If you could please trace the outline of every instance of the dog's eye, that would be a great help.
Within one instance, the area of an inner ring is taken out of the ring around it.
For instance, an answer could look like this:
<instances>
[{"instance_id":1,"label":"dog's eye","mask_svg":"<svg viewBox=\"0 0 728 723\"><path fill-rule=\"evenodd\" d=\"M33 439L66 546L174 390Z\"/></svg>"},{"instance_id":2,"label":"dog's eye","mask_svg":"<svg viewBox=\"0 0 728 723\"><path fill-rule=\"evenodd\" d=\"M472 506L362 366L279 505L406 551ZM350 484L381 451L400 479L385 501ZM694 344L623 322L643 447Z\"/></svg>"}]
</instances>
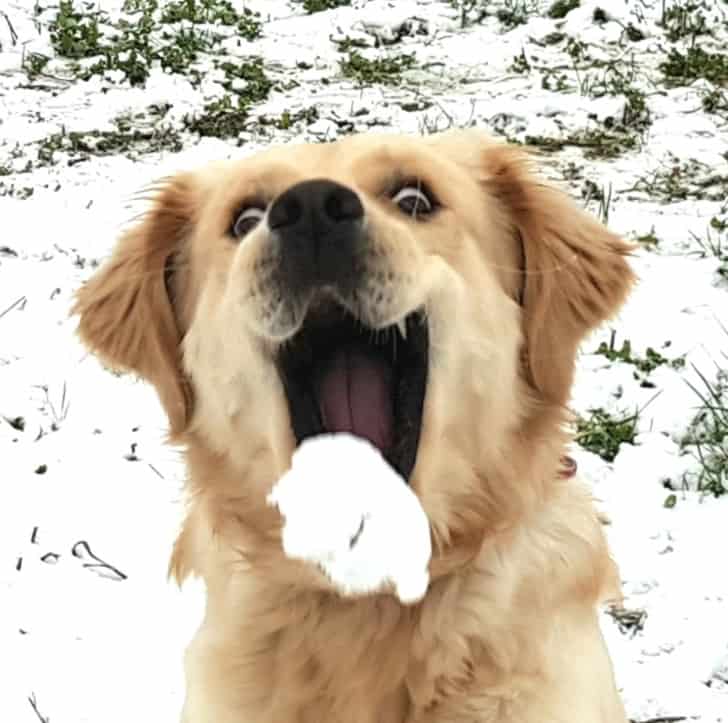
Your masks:
<instances>
[{"instance_id":1,"label":"dog's eye","mask_svg":"<svg viewBox=\"0 0 728 723\"><path fill-rule=\"evenodd\" d=\"M434 203L428 195L422 188L414 186L405 186L398 191L391 199L400 209L404 213L412 217L424 216L430 214L434 209Z\"/></svg>"},{"instance_id":2,"label":"dog's eye","mask_svg":"<svg viewBox=\"0 0 728 723\"><path fill-rule=\"evenodd\" d=\"M265 215L265 211L257 207L250 207L241 211L234 223L231 230L234 237L241 239L255 228Z\"/></svg>"}]
</instances>

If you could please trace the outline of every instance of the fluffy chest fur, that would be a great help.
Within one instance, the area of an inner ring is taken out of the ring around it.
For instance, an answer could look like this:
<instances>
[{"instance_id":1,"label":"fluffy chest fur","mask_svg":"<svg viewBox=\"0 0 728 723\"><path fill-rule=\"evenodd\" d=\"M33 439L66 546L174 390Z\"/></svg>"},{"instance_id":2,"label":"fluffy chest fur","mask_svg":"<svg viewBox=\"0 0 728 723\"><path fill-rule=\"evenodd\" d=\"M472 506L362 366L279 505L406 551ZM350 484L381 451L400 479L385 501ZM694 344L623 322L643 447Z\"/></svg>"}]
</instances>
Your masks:
<instances>
[{"instance_id":1,"label":"fluffy chest fur","mask_svg":"<svg viewBox=\"0 0 728 723\"><path fill-rule=\"evenodd\" d=\"M407 608L388 595L346 601L327 591L312 593L292 586L271 584L270 578L233 565L206 570L209 582L207 618L187 654L188 678L198 683L188 690L187 720L213 720L196 714L196 705L208 712L210 700L217 700L216 721L227 723L299 721L303 723L422 723L532 721L542 723L561 720L562 706L582 705L572 690L551 701L542 691L567 688L561 674L592 645L598 648L600 640L594 607L600 599L616 594L616 576L601 530L584 489L571 480L559 482L548 506L539 512L539 519L494 536L470 563L435 580L422 603ZM588 708L584 720L601 720ZM578 526L564 524L565 519L580 520ZM544 587L544 576L556 583ZM473 704L478 706L478 718L473 717ZM575 619L579 634L572 632Z\"/></svg>"}]
</instances>

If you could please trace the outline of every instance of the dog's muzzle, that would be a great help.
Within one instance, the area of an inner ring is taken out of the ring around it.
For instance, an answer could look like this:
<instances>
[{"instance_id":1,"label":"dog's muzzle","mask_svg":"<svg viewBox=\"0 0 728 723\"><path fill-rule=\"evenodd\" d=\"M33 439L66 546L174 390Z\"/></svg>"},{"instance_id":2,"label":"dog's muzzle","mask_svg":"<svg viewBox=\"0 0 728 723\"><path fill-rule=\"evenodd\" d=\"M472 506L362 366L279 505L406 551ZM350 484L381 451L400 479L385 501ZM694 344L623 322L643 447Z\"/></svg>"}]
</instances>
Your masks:
<instances>
[{"instance_id":1,"label":"dog's muzzle","mask_svg":"<svg viewBox=\"0 0 728 723\"><path fill-rule=\"evenodd\" d=\"M290 187L273 202L268 214L268 226L279 242L281 254L281 281L288 292L303 299L319 288L330 288L343 297L349 295L356 285L361 274L361 257L364 245L364 208L357 194L352 190L331 180L309 180Z\"/></svg>"}]
</instances>

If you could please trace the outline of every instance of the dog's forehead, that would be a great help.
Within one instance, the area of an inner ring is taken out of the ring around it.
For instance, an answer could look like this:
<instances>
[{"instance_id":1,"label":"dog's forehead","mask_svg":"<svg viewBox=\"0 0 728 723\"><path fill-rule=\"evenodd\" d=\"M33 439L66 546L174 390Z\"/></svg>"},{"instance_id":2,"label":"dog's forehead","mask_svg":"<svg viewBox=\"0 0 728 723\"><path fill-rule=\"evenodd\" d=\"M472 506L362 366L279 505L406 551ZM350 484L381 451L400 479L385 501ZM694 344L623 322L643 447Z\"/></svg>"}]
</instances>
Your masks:
<instances>
[{"instance_id":1,"label":"dog's forehead","mask_svg":"<svg viewBox=\"0 0 728 723\"><path fill-rule=\"evenodd\" d=\"M435 153L433 145L419 137L391 134L364 134L348 136L330 143L302 143L272 147L248 156L231 164L230 169L234 175L265 183L298 180L315 177L327 177L339 180L354 181L386 174L397 168L404 169L410 167L414 173L424 163L432 163L440 154ZM440 156L440 161L445 161L446 157Z\"/></svg>"}]
</instances>

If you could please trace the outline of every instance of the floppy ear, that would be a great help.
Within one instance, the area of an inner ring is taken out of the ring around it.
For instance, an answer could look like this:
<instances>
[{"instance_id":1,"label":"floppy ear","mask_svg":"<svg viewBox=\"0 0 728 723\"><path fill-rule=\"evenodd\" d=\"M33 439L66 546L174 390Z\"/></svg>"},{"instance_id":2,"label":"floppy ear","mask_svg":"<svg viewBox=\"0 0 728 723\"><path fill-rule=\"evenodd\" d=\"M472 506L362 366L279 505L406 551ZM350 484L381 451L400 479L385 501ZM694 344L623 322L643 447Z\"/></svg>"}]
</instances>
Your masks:
<instances>
[{"instance_id":1,"label":"floppy ear","mask_svg":"<svg viewBox=\"0 0 728 723\"><path fill-rule=\"evenodd\" d=\"M561 406L567 403L573 378L577 347L587 333L613 315L622 304L635 280L635 275L626 260L633 248L580 208L563 193L541 182L532 173L530 156L519 147L490 142L482 151L481 161L482 183L489 193L501 202L509 212L514 231L522 244L523 264L523 283L520 300L523 310L525 344L524 363L526 378L544 402Z\"/></svg>"},{"instance_id":2,"label":"floppy ear","mask_svg":"<svg viewBox=\"0 0 728 723\"><path fill-rule=\"evenodd\" d=\"M83 342L110 367L136 373L153 384L169 418L171 437L180 434L186 427L191 409L190 390L181 369L180 350L181 337L168 291L168 271L172 266L181 239L195 219L195 201L191 179L183 174L162 182L152 198L151 208L135 226L122 235L111 257L77 293L73 312L80 315L78 332Z\"/></svg>"}]
</instances>

